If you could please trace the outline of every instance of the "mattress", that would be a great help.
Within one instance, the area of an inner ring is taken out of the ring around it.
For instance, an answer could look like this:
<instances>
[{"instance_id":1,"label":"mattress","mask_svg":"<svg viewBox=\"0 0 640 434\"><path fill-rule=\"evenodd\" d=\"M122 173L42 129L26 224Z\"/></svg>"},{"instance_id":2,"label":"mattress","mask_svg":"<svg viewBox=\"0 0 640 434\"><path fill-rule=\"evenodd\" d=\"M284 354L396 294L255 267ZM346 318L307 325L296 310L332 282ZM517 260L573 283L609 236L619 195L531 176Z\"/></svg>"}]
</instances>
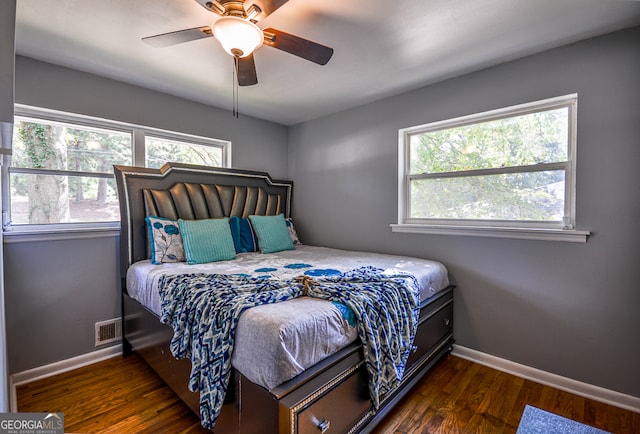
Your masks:
<instances>
[{"instance_id":1,"label":"mattress","mask_svg":"<svg viewBox=\"0 0 640 434\"><path fill-rule=\"evenodd\" d=\"M232 365L249 380L266 388L271 389L296 375L357 339L357 329L349 325L338 308L332 302L306 297L301 297L280 303L258 306L248 309L240 316L236 331L235 347L232 357ZM267 254L255 253L241 253L234 260L192 265L184 263L168 263L156 265L147 260L134 263L127 271L127 293L160 317L161 303L158 288L160 276L190 273L238 274L269 279L288 280L304 274L312 276L329 275L365 266L375 266L390 273L405 272L412 274L417 280L420 288L420 300L425 300L449 285L448 272L440 262L409 257L350 251L305 245L297 245L294 250Z\"/></svg>"}]
</instances>

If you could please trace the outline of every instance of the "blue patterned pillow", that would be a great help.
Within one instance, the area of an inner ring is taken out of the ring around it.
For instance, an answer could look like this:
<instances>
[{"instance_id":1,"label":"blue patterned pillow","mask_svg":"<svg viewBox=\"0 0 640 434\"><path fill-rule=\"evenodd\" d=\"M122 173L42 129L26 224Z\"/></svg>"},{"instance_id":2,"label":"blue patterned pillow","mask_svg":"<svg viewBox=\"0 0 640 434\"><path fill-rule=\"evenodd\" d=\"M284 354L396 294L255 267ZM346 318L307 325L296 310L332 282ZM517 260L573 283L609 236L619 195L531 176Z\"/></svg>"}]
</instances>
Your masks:
<instances>
[{"instance_id":1,"label":"blue patterned pillow","mask_svg":"<svg viewBox=\"0 0 640 434\"><path fill-rule=\"evenodd\" d=\"M177 221L183 238L185 255L188 264L195 264L234 259L236 254L229 224L227 217L222 219L185 220L181 219Z\"/></svg>"},{"instance_id":2,"label":"blue patterned pillow","mask_svg":"<svg viewBox=\"0 0 640 434\"><path fill-rule=\"evenodd\" d=\"M302 244L299 239L294 225L293 222L292 218L287 218L285 219L290 236L294 245L300 245Z\"/></svg>"},{"instance_id":3,"label":"blue patterned pillow","mask_svg":"<svg viewBox=\"0 0 640 434\"><path fill-rule=\"evenodd\" d=\"M240 253L253 252L257 251L257 241L249 220L244 218L240 218L236 216L229 217L229 223L236 253Z\"/></svg>"},{"instance_id":4,"label":"blue patterned pillow","mask_svg":"<svg viewBox=\"0 0 640 434\"><path fill-rule=\"evenodd\" d=\"M169 262L183 262L186 260L183 246L183 242L177 221L165 218L153 216L150 216L144 219L147 225L151 256L151 260L153 264L157 264Z\"/></svg>"},{"instance_id":5,"label":"blue patterned pillow","mask_svg":"<svg viewBox=\"0 0 640 434\"><path fill-rule=\"evenodd\" d=\"M249 216L250 221L257 236L259 248L262 253L271 253L286 250L293 250L294 246L287 227L283 213L275 216L261 216L255 215Z\"/></svg>"}]
</instances>

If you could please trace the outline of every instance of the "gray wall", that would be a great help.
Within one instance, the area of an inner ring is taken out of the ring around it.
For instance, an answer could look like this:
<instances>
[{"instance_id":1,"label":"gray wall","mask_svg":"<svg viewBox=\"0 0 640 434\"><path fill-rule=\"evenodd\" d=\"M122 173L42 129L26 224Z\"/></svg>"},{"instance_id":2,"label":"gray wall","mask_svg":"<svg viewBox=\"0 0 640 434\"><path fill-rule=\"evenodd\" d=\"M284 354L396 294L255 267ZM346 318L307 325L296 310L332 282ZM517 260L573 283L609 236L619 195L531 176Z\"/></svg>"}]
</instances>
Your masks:
<instances>
[{"instance_id":1,"label":"gray wall","mask_svg":"<svg viewBox=\"0 0 640 434\"><path fill-rule=\"evenodd\" d=\"M120 317L119 281L118 238L114 236L103 238L51 241L8 243L5 235L5 293L7 312L7 328L9 367L11 374L94 351L94 322Z\"/></svg>"},{"instance_id":2,"label":"gray wall","mask_svg":"<svg viewBox=\"0 0 640 434\"><path fill-rule=\"evenodd\" d=\"M2 13L0 13L0 114L0 122L13 123L14 75L14 61L15 21L16 5L15 0L5 0L2 4Z\"/></svg>"},{"instance_id":3,"label":"gray wall","mask_svg":"<svg viewBox=\"0 0 640 434\"><path fill-rule=\"evenodd\" d=\"M9 366L11 374L94 351L94 322L120 317L118 238L113 236L91 239L13 243L4 239ZM265 171L277 178L288 178L287 128L281 125L249 117L233 118L230 112L96 76L22 57L16 57L16 103L55 109L232 141L232 158L234 167Z\"/></svg>"},{"instance_id":4,"label":"gray wall","mask_svg":"<svg viewBox=\"0 0 640 434\"><path fill-rule=\"evenodd\" d=\"M455 306L455 336L457 344L560 375L640 398L640 348L638 334L640 330L640 285L638 281L640 188L640 27L545 52L289 128L289 168L296 187L293 214L303 243L412 255L443 261L457 285ZM594 231L586 244L539 241L392 233L389 224L397 222L397 129L574 92L578 92L577 227Z\"/></svg>"}]
</instances>

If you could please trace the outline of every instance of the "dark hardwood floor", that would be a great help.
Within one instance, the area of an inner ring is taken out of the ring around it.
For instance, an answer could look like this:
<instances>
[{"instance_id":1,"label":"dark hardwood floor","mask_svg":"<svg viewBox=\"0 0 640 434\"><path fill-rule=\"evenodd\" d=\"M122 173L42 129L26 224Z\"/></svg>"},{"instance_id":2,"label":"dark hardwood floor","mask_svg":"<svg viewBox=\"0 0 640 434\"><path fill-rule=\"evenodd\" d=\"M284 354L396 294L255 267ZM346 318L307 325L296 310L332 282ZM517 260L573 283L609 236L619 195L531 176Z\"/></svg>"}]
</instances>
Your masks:
<instances>
[{"instance_id":1,"label":"dark hardwood floor","mask_svg":"<svg viewBox=\"0 0 640 434\"><path fill-rule=\"evenodd\" d=\"M515 433L524 408L528 404L616 434L640 434L640 414L624 410L523 379L451 355L440 362L378 426L374 433ZM124 358L118 357L49 378L36 381L17 388L18 410L25 412L63 412L65 417L65 431L71 433L201 433L210 432L201 428L198 419L137 355Z\"/></svg>"}]
</instances>

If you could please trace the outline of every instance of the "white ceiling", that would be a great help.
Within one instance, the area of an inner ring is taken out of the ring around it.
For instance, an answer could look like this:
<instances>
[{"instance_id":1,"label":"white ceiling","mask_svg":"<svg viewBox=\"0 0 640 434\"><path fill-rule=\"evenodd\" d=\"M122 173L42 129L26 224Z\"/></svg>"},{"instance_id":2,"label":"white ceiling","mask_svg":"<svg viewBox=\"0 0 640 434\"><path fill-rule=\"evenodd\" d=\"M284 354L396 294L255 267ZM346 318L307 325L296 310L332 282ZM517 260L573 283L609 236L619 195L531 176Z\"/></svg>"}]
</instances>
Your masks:
<instances>
[{"instance_id":1,"label":"white ceiling","mask_svg":"<svg viewBox=\"0 0 640 434\"><path fill-rule=\"evenodd\" d=\"M339 111L509 60L589 37L640 24L640 1L597 0L290 0L286 4L258 24L261 28L272 27L333 47L336 53L327 65L320 66L267 46L260 47L255 55L259 84L239 89L240 113L289 125ZM208 38L165 48L153 48L140 41L142 37L210 24L217 17L192 0L17 0L16 47L17 54L85 71L230 110L232 102L232 60L214 38Z\"/></svg>"}]
</instances>

